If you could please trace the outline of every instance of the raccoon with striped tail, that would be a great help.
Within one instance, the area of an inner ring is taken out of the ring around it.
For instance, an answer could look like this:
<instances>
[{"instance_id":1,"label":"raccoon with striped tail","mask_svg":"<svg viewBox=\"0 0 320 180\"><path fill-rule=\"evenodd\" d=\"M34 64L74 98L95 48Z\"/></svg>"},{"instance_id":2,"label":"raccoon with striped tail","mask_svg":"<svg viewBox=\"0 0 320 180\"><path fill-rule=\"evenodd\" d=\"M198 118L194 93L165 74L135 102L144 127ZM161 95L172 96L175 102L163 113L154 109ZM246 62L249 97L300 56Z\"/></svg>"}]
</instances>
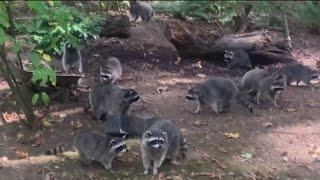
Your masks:
<instances>
[{"instance_id":1,"label":"raccoon with striped tail","mask_svg":"<svg viewBox=\"0 0 320 180\"><path fill-rule=\"evenodd\" d=\"M182 134L179 128L169 120L162 119L157 121L147 130L143 133L141 143L141 151L144 170L143 175L147 175L153 161L153 175L158 174L158 170L161 165L165 159L170 159L171 163L177 165L181 164L177 161L179 158L186 159L186 153L187 149L186 138Z\"/></svg>"},{"instance_id":2,"label":"raccoon with striped tail","mask_svg":"<svg viewBox=\"0 0 320 180\"><path fill-rule=\"evenodd\" d=\"M127 152L128 150L126 144L126 136L120 137L115 137L107 136L103 134L96 131L91 131L87 132L83 132L76 135L73 140L73 149L79 153L79 159L82 165L86 166L90 165L92 161L96 161L100 163L107 169L111 169L112 167L111 163L116 154L123 152ZM66 148L57 147L56 148L47 150L45 154L50 155L64 152Z\"/></svg>"},{"instance_id":3,"label":"raccoon with striped tail","mask_svg":"<svg viewBox=\"0 0 320 180\"><path fill-rule=\"evenodd\" d=\"M221 77L214 77L189 89L187 94L185 98L192 101L197 100L198 104L196 111L193 113L199 113L204 105L207 105L214 111L218 114L228 110L233 102L236 102L241 104L245 107L253 114L253 107L252 103L245 98L246 92L240 92L238 87L236 83L232 80L227 78Z\"/></svg>"}]
</instances>

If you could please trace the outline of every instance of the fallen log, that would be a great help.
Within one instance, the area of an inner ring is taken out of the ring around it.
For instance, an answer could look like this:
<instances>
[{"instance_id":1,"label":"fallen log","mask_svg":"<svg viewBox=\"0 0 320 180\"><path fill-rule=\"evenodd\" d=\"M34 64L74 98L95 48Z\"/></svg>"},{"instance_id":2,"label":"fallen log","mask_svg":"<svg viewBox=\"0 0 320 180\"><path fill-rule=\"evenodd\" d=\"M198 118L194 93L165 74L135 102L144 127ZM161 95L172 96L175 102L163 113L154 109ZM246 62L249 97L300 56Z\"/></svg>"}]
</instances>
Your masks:
<instances>
[{"instance_id":1,"label":"fallen log","mask_svg":"<svg viewBox=\"0 0 320 180\"><path fill-rule=\"evenodd\" d=\"M116 16L109 16L107 17L103 26L103 28L100 34L101 37L111 37L126 38L130 37L131 33L131 25L129 17L125 15L120 15Z\"/></svg>"},{"instance_id":2,"label":"fallen log","mask_svg":"<svg viewBox=\"0 0 320 180\"><path fill-rule=\"evenodd\" d=\"M286 62L293 61L294 59L289 50L286 43L285 38L279 37L279 35L266 31L259 31L239 34L223 35L220 29L204 24L192 24L177 20L168 22L164 33L166 37L176 48L180 56L185 57L199 57L211 60L223 60L223 54L225 49L241 49L247 52L249 55L253 64L268 64L276 62Z\"/></svg>"}]
</instances>

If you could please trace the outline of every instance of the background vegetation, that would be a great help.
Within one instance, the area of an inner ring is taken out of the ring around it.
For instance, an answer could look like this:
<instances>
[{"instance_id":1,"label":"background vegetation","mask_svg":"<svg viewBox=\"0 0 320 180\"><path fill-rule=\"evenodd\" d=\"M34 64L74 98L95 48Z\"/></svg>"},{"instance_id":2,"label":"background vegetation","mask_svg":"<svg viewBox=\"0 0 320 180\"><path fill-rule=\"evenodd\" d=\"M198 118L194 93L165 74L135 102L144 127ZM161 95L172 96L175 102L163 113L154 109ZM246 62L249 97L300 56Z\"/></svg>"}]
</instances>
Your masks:
<instances>
[{"instance_id":1,"label":"background vegetation","mask_svg":"<svg viewBox=\"0 0 320 180\"><path fill-rule=\"evenodd\" d=\"M83 45L91 38L96 38L99 34L106 15L111 11L125 11L129 6L129 1L75 1L71 2L65 1L29 1L25 2L13 1L1 1L0 6L0 69L2 74L9 83L10 87L25 113L30 115L27 119L33 119L34 115L24 99L20 94L19 86L9 66L10 59L8 59L7 52L9 51L17 55L20 68L22 68L21 55L21 49L25 46L29 47L28 51L30 64L29 69L33 74L32 79L32 83L42 87L51 86L55 86L56 82L56 73L49 65L53 56L61 57L62 53L62 47L64 43L69 42L76 47ZM280 28L284 27L284 17L288 17L290 23L295 23L303 26L317 33L320 33L320 1L201 1L193 0L191 1L150 1L157 14L162 12L167 15L186 21L193 21L214 22L220 25L224 28L231 28L236 25L235 18L243 16L246 9L248 10L247 19L256 29L269 28ZM33 94L32 103L34 106L40 98L45 105L49 105L49 96L44 92Z\"/></svg>"}]
</instances>

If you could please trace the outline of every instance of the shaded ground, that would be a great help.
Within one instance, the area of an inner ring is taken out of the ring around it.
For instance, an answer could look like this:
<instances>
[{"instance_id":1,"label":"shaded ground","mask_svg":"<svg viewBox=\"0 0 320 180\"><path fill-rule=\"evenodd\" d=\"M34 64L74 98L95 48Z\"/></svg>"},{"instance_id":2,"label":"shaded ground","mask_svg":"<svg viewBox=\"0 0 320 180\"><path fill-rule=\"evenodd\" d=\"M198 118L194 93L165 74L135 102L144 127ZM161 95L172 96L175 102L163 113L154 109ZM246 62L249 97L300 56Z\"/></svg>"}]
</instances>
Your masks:
<instances>
[{"instance_id":1,"label":"shaded ground","mask_svg":"<svg viewBox=\"0 0 320 180\"><path fill-rule=\"evenodd\" d=\"M160 168L160 173L158 177L170 179L208 179L212 178L231 179L320 179L320 162L315 162L314 157L320 154L320 123L319 114L320 104L319 87L314 91L304 87L289 87L283 94L279 102L280 108L276 109L267 103L256 108L256 112L253 116L243 108L235 105L230 112L218 116L210 110L206 109L200 114L196 115L190 112L195 110L197 104L185 100L185 93L189 87L212 76L220 76L229 77L238 81L241 76L232 76L226 68L201 61L202 68L193 65L199 60L183 60L178 64L162 59L146 62L140 59L128 57L121 59L124 69L124 79L119 85L123 87L134 87L143 99L132 105L133 114L142 111L171 119L187 132L189 148L189 159L179 167L166 163ZM153 176L144 176L138 175L143 171L140 156L138 140L130 140L129 143L131 151L115 159L113 164L114 172L108 172L98 165L88 168L83 168L70 151L65 155L57 156L42 156L43 152L49 147L53 147L58 143L70 144L74 134L82 130L90 129L103 131L104 125L93 121L90 114L84 112L82 108L87 96L84 92L78 102L72 102L64 104L55 104L45 111L46 117L43 121L48 122L53 126L40 126L33 130L28 129L21 124L13 123L0 126L0 179L39 179L51 173L59 179L149 179ZM293 37L294 48L293 53L303 63L313 66L319 57L320 37L302 34L298 37ZM31 143L25 144L17 143L17 134L22 133L26 140L40 130L43 144L34 148ZM29 159L18 159L16 149L29 153ZM239 138L227 138L223 133L239 133ZM161 93L155 92L158 87L166 87L169 89ZM94 61L96 57L106 57L105 53L98 56L92 56L90 61ZM5 96L1 96L3 102L9 99ZM5 107L9 107L10 101L6 101Z\"/></svg>"}]
</instances>

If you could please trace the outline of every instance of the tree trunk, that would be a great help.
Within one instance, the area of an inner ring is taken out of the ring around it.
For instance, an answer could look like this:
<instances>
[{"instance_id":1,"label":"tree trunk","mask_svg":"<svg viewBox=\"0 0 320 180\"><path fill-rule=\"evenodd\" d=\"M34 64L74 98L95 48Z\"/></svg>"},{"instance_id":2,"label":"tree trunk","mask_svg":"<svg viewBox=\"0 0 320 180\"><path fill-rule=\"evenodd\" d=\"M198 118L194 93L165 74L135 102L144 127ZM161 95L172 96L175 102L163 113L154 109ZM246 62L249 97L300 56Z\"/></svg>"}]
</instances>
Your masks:
<instances>
[{"instance_id":1,"label":"tree trunk","mask_svg":"<svg viewBox=\"0 0 320 180\"><path fill-rule=\"evenodd\" d=\"M211 26L200 24L192 24L180 21L170 21L165 30L165 36L170 42L174 44L181 57L200 57L212 60L223 60L223 54L225 49L242 49L248 53L254 65L257 64L267 64L277 62L288 62L294 59L286 46L286 39L282 38L266 31L261 31L230 35L222 35L220 30Z\"/></svg>"},{"instance_id":2,"label":"tree trunk","mask_svg":"<svg viewBox=\"0 0 320 180\"><path fill-rule=\"evenodd\" d=\"M0 53L0 60L1 58L2 62L0 62L0 69L9 85L11 89L16 100L20 106L23 110L25 114L27 121L27 125L33 126L33 125L35 121L35 116L32 109L31 102L26 101L23 97L21 91L13 74L8 64L8 60L7 59L4 51L3 46L1 46Z\"/></svg>"}]
</instances>

